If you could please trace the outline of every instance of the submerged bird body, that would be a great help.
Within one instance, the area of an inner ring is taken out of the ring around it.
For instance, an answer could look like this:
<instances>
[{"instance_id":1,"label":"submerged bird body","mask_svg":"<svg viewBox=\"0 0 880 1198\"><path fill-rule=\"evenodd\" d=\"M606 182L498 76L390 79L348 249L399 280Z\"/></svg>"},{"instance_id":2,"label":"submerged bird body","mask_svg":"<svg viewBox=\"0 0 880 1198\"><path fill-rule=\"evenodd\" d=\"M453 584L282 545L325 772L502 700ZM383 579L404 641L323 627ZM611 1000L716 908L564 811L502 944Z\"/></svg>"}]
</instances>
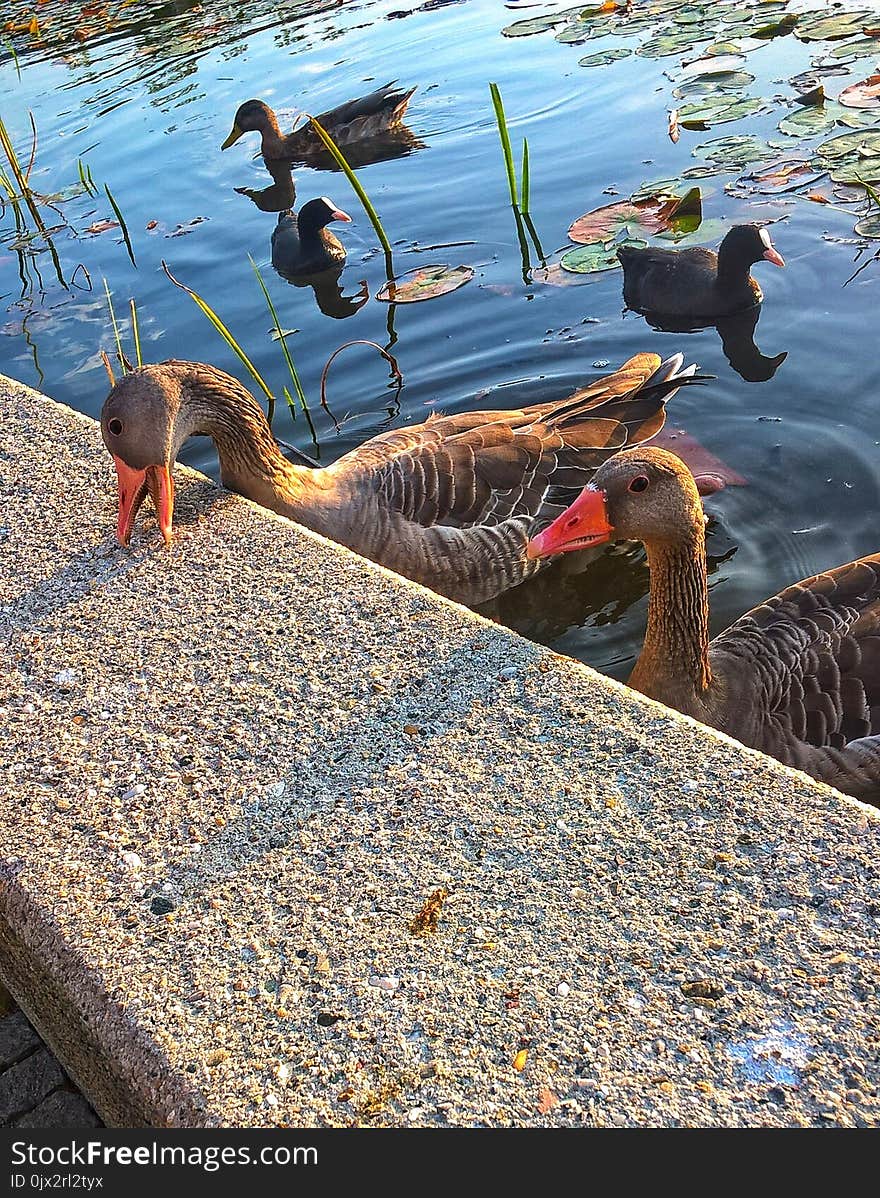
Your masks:
<instances>
[{"instance_id":1,"label":"submerged bird body","mask_svg":"<svg viewBox=\"0 0 880 1198\"><path fill-rule=\"evenodd\" d=\"M196 433L212 437L218 451L222 482L229 488L451 598L470 605L485 601L520 583L542 566L524 553L530 532L562 510L568 496L561 500L553 488L582 488L599 464L626 444L637 443L661 430L665 417L664 400L693 378L693 366L683 373L680 354L663 362L654 354L641 354L568 399L518 409L432 416L425 424L383 433L323 469L295 465L282 456L259 404L236 379L206 364L175 361L140 368L124 376L111 391L101 414L102 435L116 465L119 503L118 538L127 545L139 506L149 489L155 502L163 535L170 540L173 503L171 468L185 440Z\"/></svg>"},{"instance_id":2,"label":"submerged bird body","mask_svg":"<svg viewBox=\"0 0 880 1198\"><path fill-rule=\"evenodd\" d=\"M281 212L271 238L273 268L283 275L297 276L316 273L340 266L345 262L346 254L344 246L325 226L332 221L350 222L352 218L340 210L326 196L305 203L298 214Z\"/></svg>"},{"instance_id":3,"label":"submerged bird body","mask_svg":"<svg viewBox=\"0 0 880 1198\"><path fill-rule=\"evenodd\" d=\"M416 88L405 91L390 83L363 97L349 101L317 116L318 121L340 149L359 141L367 141L399 130L410 99ZM255 131L261 133L261 153L265 159L304 162L326 156L325 148L310 122L288 134L282 134L274 111L262 101L252 98L238 107L232 129L220 148L226 150L245 133Z\"/></svg>"},{"instance_id":4,"label":"submerged bird body","mask_svg":"<svg viewBox=\"0 0 880 1198\"><path fill-rule=\"evenodd\" d=\"M869 556L794 584L746 614L710 642L703 510L690 474L677 457L665 451L643 447L623 453L597 470L590 485L569 509L530 543L529 555L542 556L611 540L634 539L645 543L651 575L648 623L644 646L628 683L635 689L850 794L880 805L880 554Z\"/></svg>"},{"instance_id":5,"label":"submerged bird body","mask_svg":"<svg viewBox=\"0 0 880 1198\"><path fill-rule=\"evenodd\" d=\"M749 272L753 264L763 259L783 267L784 261L773 246L767 229L753 225L736 226L728 232L717 252L701 247L678 249L619 247L617 253L624 272L624 301L629 308L642 312L710 320L745 310L761 302L763 296L759 285Z\"/></svg>"}]
</instances>

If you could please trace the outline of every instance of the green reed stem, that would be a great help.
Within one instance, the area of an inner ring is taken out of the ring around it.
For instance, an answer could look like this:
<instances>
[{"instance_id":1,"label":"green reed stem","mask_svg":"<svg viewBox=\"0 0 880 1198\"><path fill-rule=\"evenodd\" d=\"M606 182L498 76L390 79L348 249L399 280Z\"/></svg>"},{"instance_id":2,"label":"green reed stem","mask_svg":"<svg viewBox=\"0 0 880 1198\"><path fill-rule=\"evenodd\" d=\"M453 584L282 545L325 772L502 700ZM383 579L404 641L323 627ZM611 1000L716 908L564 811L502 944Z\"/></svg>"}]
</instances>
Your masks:
<instances>
[{"instance_id":1,"label":"green reed stem","mask_svg":"<svg viewBox=\"0 0 880 1198\"><path fill-rule=\"evenodd\" d=\"M137 266L126 224L121 211L107 185L105 184L104 189L120 225L128 254L133 265Z\"/></svg>"},{"instance_id":2,"label":"green reed stem","mask_svg":"<svg viewBox=\"0 0 880 1198\"><path fill-rule=\"evenodd\" d=\"M13 60L19 81L21 81L21 71L17 54L15 49L10 39L6 38L3 41L4 46L10 54Z\"/></svg>"},{"instance_id":3,"label":"green reed stem","mask_svg":"<svg viewBox=\"0 0 880 1198\"><path fill-rule=\"evenodd\" d=\"M386 268L389 278L393 277L392 252L391 246L380 219L374 207L355 173L334 141L314 117L310 117L312 126L327 150L338 166L343 172L362 205L376 232L385 254Z\"/></svg>"},{"instance_id":4,"label":"green reed stem","mask_svg":"<svg viewBox=\"0 0 880 1198\"><path fill-rule=\"evenodd\" d=\"M235 353L267 397L270 403L274 404L274 395L251 360L235 339L227 327L206 301L193 290L175 278L168 267L166 261L162 260L161 265L165 274L174 285L188 293L215 329Z\"/></svg>"},{"instance_id":5,"label":"green reed stem","mask_svg":"<svg viewBox=\"0 0 880 1198\"><path fill-rule=\"evenodd\" d=\"M530 170L529 147L527 139L523 139L523 151L521 177L521 200L520 202L521 210L524 216L528 215L529 211L530 197Z\"/></svg>"},{"instance_id":6,"label":"green reed stem","mask_svg":"<svg viewBox=\"0 0 880 1198\"><path fill-rule=\"evenodd\" d=\"M304 390L293 359L286 342L286 336L283 331L274 305L261 273L253 257L249 253L248 257L262 291L274 323L276 332L291 376L296 393L304 413L308 416L308 406ZM274 402L270 409L269 422L271 426L274 411ZM291 405L292 414L295 420L295 408Z\"/></svg>"},{"instance_id":7,"label":"green reed stem","mask_svg":"<svg viewBox=\"0 0 880 1198\"><path fill-rule=\"evenodd\" d=\"M517 193L515 171L511 145L503 103L497 83L490 83L489 86L501 142L508 181L511 202L512 206L517 207Z\"/></svg>"},{"instance_id":8,"label":"green reed stem","mask_svg":"<svg viewBox=\"0 0 880 1198\"><path fill-rule=\"evenodd\" d=\"M139 368L143 365L140 341L138 320L135 302L132 297L130 300L130 317L136 353L136 360Z\"/></svg>"},{"instance_id":9,"label":"green reed stem","mask_svg":"<svg viewBox=\"0 0 880 1198\"><path fill-rule=\"evenodd\" d=\"M103 282L112 326L116 345L118 358L123 374L126 372L125 357L123 351L119 328L114 309L110 290L106 277L104 277Z\"/></svg>"}]
</instances>

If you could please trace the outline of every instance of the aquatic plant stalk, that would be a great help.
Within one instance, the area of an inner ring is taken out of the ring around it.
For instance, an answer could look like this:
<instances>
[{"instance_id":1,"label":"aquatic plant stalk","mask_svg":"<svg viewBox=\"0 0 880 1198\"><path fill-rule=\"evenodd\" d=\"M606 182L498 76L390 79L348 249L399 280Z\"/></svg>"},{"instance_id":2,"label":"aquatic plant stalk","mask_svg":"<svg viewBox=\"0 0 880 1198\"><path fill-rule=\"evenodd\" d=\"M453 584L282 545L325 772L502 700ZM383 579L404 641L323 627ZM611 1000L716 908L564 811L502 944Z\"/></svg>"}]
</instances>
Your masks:
<instances>
[{"instance_id":1,"label":"aquatic plant stalk","mask_svg":"<svg viewBox=\"0 0 880 1198\"><path fill-rule=\"evenodd\" d=\"M375 209L355 173L334 141L314 117L310 117L312 125L325 147L343 172L362 205L376 232L384 251L389 278L393 277L392 252L390 243Z\"/></svg>"},{"instance_id":2,"label":"aquatic plant stalk","mask_svg":"<svg viewBox=\"0 0 880 1198\"><path fill-rule=\"evenodd\" d=\"M188 293L193 300L216 330L236 354L271 403L274 403L274 395L251 360L236 340L221 319L198 293L176 279L163 259L160 263L165 274L174 285Z\"/></svg>"},{"instance_id":3,"label":"aquatic plant stalk","mask_svg":"<svg viewBox=\"0 0 880 1198\"><path fill-rule=\"evenodd\" d=\"M137 266L126 224L123 216L108 186L105 184L104 189L120 225L128 254L133 265Z\"/></svg>"},{"instance_id":4,"label":"aquatic plant stalk","mask_svg":"<svg viewBox=\"0 0 880 1198\"><path fill-rule=\"evenodd\" d=\"M130 300L130 315L133 337L135 346L137 366L140 367L143 365L140 341L138 320L135 301L132 297Z\"/></svg>"},{"instance_id":5,"label":"aquatic plant stalk","mask_svg":"<svg viewBox=\"0 0 880 1198\"><path fill-rule=\"evenodd\" d=\"M117 355L124 374L126 371L126 360L123 352L119 328L114 309L110 290L106 277L104 277L103 282L112 326L117 350Z\"/></svg>"},{"instance_id":6,"label":"aquatic plant stalk","mask_svg":"<svg viewBox=\"0 0 880 1198\"><path fill-rule=\"evenodd\" d=\"M308 407L303 387L291 354L274 305L261 273L253 257L249 253L248 257L259 284L273 320L275 328L294 386L298 398L304 413L308 416ZM270 404L269 420L270 426L274 415L274 403ZM292 401L288 404L295 418L295 408Z\"/></svg>"},{"instance_id":7,"label":"aquatic plant stalk","mask_svg":"<svg viewBox=\"0 0 880 1198\"><path fill-rule=\"evenodd\" d=\"M490 83L489 87L495 113L508 181L511 203L514 208L518 207L516 179L511 145L503 103L497 83Z\"/></svg>"},{"instance_id":8,"label":"aquatic plant stalk","mask_svg":"<svg viewBox=\"0 0 880 1198\"><path fill-rule=\"evenodd\" d=\"M523 138L523 151L521 177L520 204L523 215L528 215L529 211L530 195L530 165L528 140Z\"/></svg>"}]
</instances>

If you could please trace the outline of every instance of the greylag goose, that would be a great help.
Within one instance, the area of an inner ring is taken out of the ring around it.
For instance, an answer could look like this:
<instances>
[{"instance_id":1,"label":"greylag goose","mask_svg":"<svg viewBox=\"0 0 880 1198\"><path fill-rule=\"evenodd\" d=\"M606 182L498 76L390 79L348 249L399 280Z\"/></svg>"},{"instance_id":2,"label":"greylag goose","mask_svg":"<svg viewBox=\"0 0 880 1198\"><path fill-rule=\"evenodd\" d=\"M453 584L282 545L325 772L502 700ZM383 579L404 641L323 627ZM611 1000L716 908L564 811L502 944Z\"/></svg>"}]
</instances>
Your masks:
<instances>
[{"instance_id":1,"label":"greylag goose","mask_svg":"<svg viewBox=\"0 0 880 1198\"><path fill-rule=\"evenodd\" d=\"M529 543L528 557L537 559L615 540L641 540L646 547L650 572L648 623L644 646L628 682L635 689L858 798L880 805L880 553L868 556L794 584L738 619L732 626L709 642L704 513L690 473L679 458L667 451L644 447L626 451L602 465L575 503Z\"/></svg>"},{"instance_id":2,"label":"greylag goose","mask_svg":"<svg viewBox=\"0 0 880 1198\"><path fill-rule=\"evenodd\" d=\"M318 116L317 120L341 149L355 142L370 140L400 130L402 120L415 87L405 91L389 83L364 97L348 101ZM256 131L261 134L261 152L264 158L309 163L326 158L326 149L309 123L288 134L282 134L274 111L262 101L252 98L238 107L230 133L221 145L221 150L226 150L247 132Z\"/></svg>"},{"instance_id":3,"label":"greylag goose","mask_svg":"<svg viewBox=\"0 0 880 1198\"><path fill-rule=\"evenodd\" d=\"M346 252L341 242L325 226L333 221L351 222L351 217L337 207L325 196L305 203L297 215L288 211L280 214L271 238L271 259L273 268L284 276L298 276L316 273L340 266L345 262Z\"/></svg>"},{"instance_id":4,"label":"greylag goose","mask_svg":"<svg viewBox=\"0 0 880 1198\"><path fill-rule=\"evenodd\" d=\"M628 308L641 312L710 320L749 308L762 301L763 296L759 284L749 273L751 265L763 259L783 268L784 260L773 245L768 229L750 224L733 227L724 237L717 253L702 247L675 249L619 247L617 253L624 271L624 300Z\"/></svg>"},{"instance_id":5,"label":"greylag goose","mask_svg":"<svg viewBox=\"0 0 880 1198\"><path fill-rule=\"evenodd\" d=\"M227 487L453 599L473 605L496 596L533 574L541 563L527 559L525 549L534 519L550 519L566 505L551 488L583 486L600 463L623 447L656 434L664 424L666 399L682 384L695 381L695 366L682 370L681 354L662 362L657 354L643 353L567 399L514 410L434 415L426 423L380 434L324 469L292 464L281 454L259 404L235 378L206 364L174 360L133 370L113 386L101 414L102 435L116 465L118 488L118 539L127 546L139 507L148 489L153 496L163 536L170 541L173 509L172 466L184 441L191 435L209 435L217 447L222 481Z\"/></svg>"}]
</instances>

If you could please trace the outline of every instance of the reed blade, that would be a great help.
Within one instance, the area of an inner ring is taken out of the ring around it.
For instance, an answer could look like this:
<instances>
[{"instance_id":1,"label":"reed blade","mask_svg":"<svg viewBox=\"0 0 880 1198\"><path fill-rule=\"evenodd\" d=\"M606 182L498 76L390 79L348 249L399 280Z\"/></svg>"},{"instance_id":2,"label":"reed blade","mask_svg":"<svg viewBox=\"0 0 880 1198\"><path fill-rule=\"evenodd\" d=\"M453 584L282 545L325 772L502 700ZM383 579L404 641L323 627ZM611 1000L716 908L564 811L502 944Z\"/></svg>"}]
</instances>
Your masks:
<instances>
[{"instance_id":1,"label":"reed blade","mask_svg":"<svg viewBox=\"0 0 880 1198\"><path fill-rule=\"evenodd\" d=\"M489 86L497 123L502 147L510 194L510 200L513 207L517 208L517 193L515 173L512 151L505 113L500 91L496 83L490 83Z\"/></svg>"},{"instance_id":2,"label":"reed blade","mask_svg":"<svg viewBox=\"0 0 880 1198\"><path fill-rule=\"evenodd\" d=\"M530 193L530 169L529 150L528 139L523 139L523 155L522 159L520 200L521 210L524 216L529 215Z\"/></svg>"},{"instance_id":3,"label":"reed blade","mask_svg":"<svg viewBox=\"0 0 880 1198\"><path fill-rule=\"evenodd\" d=\"M137 367L141 367L143 365L140 341L138 320L136 307L134 298L130 298L130 316L136 354Z\"/></svg>"},{"instance_id":4,"label":"reed blade","mask_svg":"<svg viewBox=\"0 0 880 1198\"><path fill-rule=\"evenodd\" d=\"M258 266L250 253L248 257L258 281L271 315L294 386L298 398L304 413L308 413L308 405L298 372L286 342L286 336L281 326L275 307ZM293 415L295 420L295 408L290 404Z\"/></svg>"},{"instance_id":5,"label":"reed blade","mask_svg":"<svg viewBox=\"0 0 880 1198\"><path fill-rule=\"evenodd\" d=\"M215 329L235 353L267 397L270 402L274 403L274 395L262 377L258 370L221 319L200 295L174 277L163 258L161 265L164 272L171 282L190 296Z\"/></svg>"},{"instance_id":6,"label":"reed blade","mask_svg":"<svg viewBox=\"0 0 880 1198\"><path fill-rule=\"evenodd\" d=\"M362 205L376 232L385 253L386 267L389 278L393 278L392 251L391 246L378 214L355 173L338 147L316 118L310 116L312 126L327 150L347 179Z\"/></svg>"},{"instance_id":7,"label":"reed blade","mask_svg":"<svg viewBox=\"0 0 880 1198\"><path fill-rule=\"evenodd\" d=\"M104 277L103 282L113 331L116 344L118 360L122 368L123 374L126 372L125 360L125 356L123 352L119 328L114 309L110 290L106 277Z\"/></svg>"},{"instance_id":8,"label":"reed blade","mask_svg":"<svg viewBox=\"0 0 880 1198\"><path fill-rule=\"evenodd\" d=\"M107 185L105 184L104 189L120 225L128 254L133 265L137 266L126 224L122 213Z\"/></svg>"}]
</instances>

